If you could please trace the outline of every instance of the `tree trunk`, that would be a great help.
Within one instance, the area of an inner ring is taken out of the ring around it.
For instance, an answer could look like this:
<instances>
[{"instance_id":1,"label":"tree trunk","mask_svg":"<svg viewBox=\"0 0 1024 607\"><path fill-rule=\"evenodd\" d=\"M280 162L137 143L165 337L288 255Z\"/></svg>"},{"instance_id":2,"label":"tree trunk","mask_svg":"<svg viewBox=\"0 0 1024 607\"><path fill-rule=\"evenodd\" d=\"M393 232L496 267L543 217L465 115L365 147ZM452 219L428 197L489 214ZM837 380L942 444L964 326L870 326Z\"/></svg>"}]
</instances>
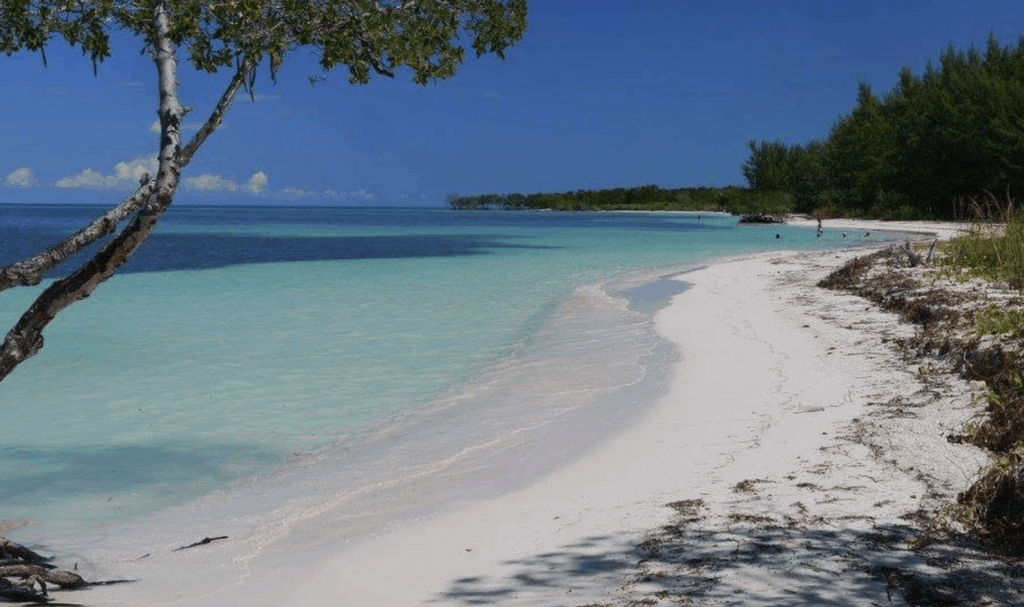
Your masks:
<instances>
[{"instance_id":1,"label":"tree trunk","mask_svg":"<svg viewBox=\"0 0 1024 607\"><path fill-rule=\"evenodd\" d=\"M173 45L169 38L169 23L163 2L154 4L154 34L160 98L159 113L161 128L158 174L155 179L147 178L134 195L61 243L31 258L0 269L0 291L10 287L39 284L44 273L93 242L115 230L119 221L135 213L133 221L94 257L67 277L57 280L41 293L7 335L0 349L0 381L7 377L17 366L40 351L44 344L43 330L58 313L76 301L86 298L121 267L152 233L163 213L172 202L180 180L181 171L211 134L220 126L223 116L237 92L251 76L257 63L255 58L247 57L239 63L234 76L209 117L187 146L181 148L181 122L187 110L180 105L177 96L177 65Z\"/></svg>"},{"instance_id":2,"label":"tree trunk","mask_svg":"<svg viewBox=\"0 0 1024 607\"><path fill-rule=\"evenodd\" d=\"M161 127L159 166L154 186L154 195L148 197L133 221L92 259L70 275L51 284L33 303L7 335L0 350L0 380L4 379L20 363L38 353L44 344L42 332L58 313L76 301L86 298L103 282L110 278L131 256L152 233L160 217L172 201L179 182L181 169L178 157L180 146L180 128L184 110L177 98L176 60L173 45L169 37L169 21L164 4L161 0L154 4L154 37L160 96L159 115Z\"/></svg>"}]
</instances>

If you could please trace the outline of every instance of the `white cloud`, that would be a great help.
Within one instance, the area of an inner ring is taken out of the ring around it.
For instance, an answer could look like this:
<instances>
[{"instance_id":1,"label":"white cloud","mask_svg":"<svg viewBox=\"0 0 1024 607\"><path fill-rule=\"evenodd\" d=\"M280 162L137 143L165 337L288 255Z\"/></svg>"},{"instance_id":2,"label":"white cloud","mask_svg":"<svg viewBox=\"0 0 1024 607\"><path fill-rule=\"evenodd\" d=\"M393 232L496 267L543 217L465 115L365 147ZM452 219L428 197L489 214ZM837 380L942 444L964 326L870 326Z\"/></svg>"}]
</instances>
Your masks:
<instances>
[{"instance_id":1,"label":"white cloud","mask_svg":"<svg viewBox=\"0 0 1024 607\"><path fill-rule=\"evenodd\" d=\"M54 183L55 187L66 188L87 187L94 188L111 188L116 187L116 178L111 176L105 176L91 169L87 169L75 175L63 178Z\"/></svg>"},{"instance_id":2,"label":"white cloud","mask_svg":"<svg viewBox=\"0 0 1024 607\"><path fill-rule=\"evenodd\" d=\"M127 162L120 162L115 165L115 174L118 180L128 180L137 185L143 174L156 175L159 165L157 158L153 157L148 159L144 158L140 158Z\"/></svg>"},{"instance_id":3,"label":"white cloud","mask_svg":"<svg viewBox=\"0 0 1024 607\"><path fill-rule=\"evenodd\" d=\"M157 134L161 134L161 125L159 119L157 119L149 126L148 130L153 133Z\"/></svg>"},{"instance_id":4,"label":"white cloud","mask_svg":"<svg viewBox=\"0 0 1024 607\"><path fill-rule=\"evenodd\" d=\"M87 169L77 174L59 180L53 185L63 188L85 187L107 189L124 189L137 187L143 174L155 175L158 169L158 162L155 157L147 158L140 157L130 161L118 162L113 168L112 174L106 175L92 169ZM208 191L238 191L242 190L258 194L265 190L269 182L269 176L263 170L253 173L245 184L241 185L228 178L214 174L205 174L194 177L188 177L183 180L186 189Z\"/></svg>"},{"instance_id":5,"label":"white cloud","mask_svg":"<svg viewBox=\"0 0 1024 607\"><path fill-rule=\"evenodd\" d=\"M279 193L287 197L299 198L312 197L318 197L320 194L306 187L299 187L297 188L283 188Z\"/></svg>"},{"instance_id":6,"label":"white cloud","mask_svg":"<svg viewBox=\"0 0 1024 607\"><path fill-rule=\"evenodd\" d=\"M252 174L245 184L239 184L228 178L213 174L204 174L197 177L191 177L184 180L187 188L195 190L212 191L245 191L256 194L263 192L269 183L269 176L261 170Z\"/></svg>"},{"instance_id":7,"label":"white cloud","mask_svg":"<svg viewBox=\"0 0 1024 607\"><path fill-rule=\"evenodd\" d=\"M304 187L293 187L270 191L270 176L263 170L256 170L243 184L223 175L208 173L182 179L182 187L187 190L209 192L232 192L276 196L295 199L299 198L357 202L373 201L377 199L376 193L365 189L342 191L330 189L319 191ZM155 175L158 169L158 160L154 157L140 157L133 160L115 163L111 173L107 174L91 169L60 179L54 185L61 188L136 189L143 174ZM6 185L10 186L38 184L27 167L16 171L7 177Z\"/></svg>"},{"instance_id":8,"label":"white cloud","mask_svg":"<svg viewBox=\"0 0 1024 607\"><path fill-rule=\"evenodd\" d=\"M332 189L323 191L322 196L327 199L346 200L376 200L376 193L362 189L354 191L344 192L336 191Z\"/></svg>"},{"instance_id":9,"label":"white cloud","mask_svg":"<svg viewBox=\"0 0 1024 607\"><path fill-rule=\"evenodd\" d=\"M56 187L67 188L84 187L106 189L134 189L138 187L141 176L145 173L156 174L158 163L155 157L148 158L140 157L129 161L120 162L115 165L113 174L106 175L88 168L77 174L63 178L54 183Z\"/></svg>"},{"instance_id":10,"label":"white cloud","mask_svg":"<svg viewBox=\"0 0 1024 607\"><path fill-rule=\"evenodd\" d=\"M26 188L39 186L39 182L35 177L30 167L23 167L17 169L6 177L4 184L9 187L22 187Z\"/></svg>"},{"instance_id":11,"label":"white cloud","mask_svg":"<svg viewBox=\"0 0 1024 607\"><path fill-rule=\"evenodd\" d=\"M335 202L346 201L356 202L365 201L374 201L377 197L376 193L363 189L348 191L339 191L331 189L320 191L315 190L305 187L291 187L278 190L274 190L273 194L281 198L296 199L316 199Z\"/></svg>"},{"instance_id":12,"label":"white cloud","mask_svg":"<svg viewBox=\"0 0 1024 607\"><path fill-rule=\"evenodd\" d=\"M253 193L261 193L267 186L269 182L269 177L264 171L260 170L252 174L247 182L246 187L247 190Z\"/></svg>"},{"instance_id":13,"label":"white cloud","mask_svg":"<svg viewBox=\"0 0 1024 607\"><path fill-rule=\"evenodd\" d=\"M184 180L187 187L191 189L213 191L235 191L239 189L239 185L234 182L218 175L209 174L205 174L197 177L191 177Z\"/></svg>"}]
</instances>

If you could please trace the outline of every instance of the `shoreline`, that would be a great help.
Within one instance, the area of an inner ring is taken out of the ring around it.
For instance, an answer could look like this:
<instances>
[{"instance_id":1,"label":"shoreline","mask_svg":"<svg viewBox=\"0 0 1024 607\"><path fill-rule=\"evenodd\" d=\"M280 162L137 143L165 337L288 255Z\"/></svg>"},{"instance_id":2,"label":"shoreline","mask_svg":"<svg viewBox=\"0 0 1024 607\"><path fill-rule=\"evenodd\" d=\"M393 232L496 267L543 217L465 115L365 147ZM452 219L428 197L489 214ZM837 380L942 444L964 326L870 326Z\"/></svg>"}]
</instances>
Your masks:
<instances>
[{"instance_id":1,"label":"shoreline","mask_svg":"<svg viewBox=\"0 0 1024 607\"><path fill-rule=\"evenodd\" d=\"M874 408L911 389L917 375L882 341L909 329L857 297L824 291L813 284L845 260L865 252L861 250L763 253L715 263L675 278L690 285L655 316L659 334L676 344L682 354L667 392L635 422L529 486L492 498L462 505L396 527L356 543L308 554L278 552L248 562L242 583L202 597L147 596L148 604L213 605L228 602L253 605L350 604L354 605L479 604L524 605L625 605L640 598L670 605L686 596L758 601L792 604L792 593L836 604L882 603L890 589L877 575L842 568L843 584L837 584L837 561L874 528L904 524L903 515L939 502L985 456L977 449L948 443L937 429L949 430L972 414L967 386L950 386L938 417L890 429L868 422ZM666 524L682 537L681 516L695 529L685 562L665 548ZM800 544L794 539L768 538L783 524L821 545L780 552L764 545ZM89 604L122 604L123 586L75 597ZM711 571L745 546L753 546L763 557ZM885 444L900 456L892 465L872 453Z\"/></svg>"},{"instance_id":2,"label":"shoreline","mask_svg":"<svg viewBox=\"0 0 1024 607\"><path fill-rule=\"evenodd\" d=\"M937 237L941 240L947 240L970 229L972 225L968 222L937 222L915 221L891 221L858 219L834 218L822 220L822 227L826 230L831 229L865 231L878 231L901 232ZM809 227L817 227L817 220L807 216L791 215L787 217L786 225Z\"/></svg>"},{"instance_id":3,"label":"shoreline","mask_svg":"<svg viewBox=\"0 0 1024 607\"><path fill-rule=\"evenodd\" d=\"M804 280L809 271L823 274L856 251L827 256L803 253L762 254L736 261L721 262L682 276L690 287L657 315L658 331L681 347L683 358L668 393L643 418L578 461L571 462L529 488L464 508L364 543L317 565L280 604L303 605L337 598L359 605L492 603L504 605L601 604L616 598L623 603L671 591L671 566L637 577L638 548L653 531L673 520L669 504L700 500L730 528L763 515L750 513L745 482L752 497L771 489L770 512L789 509L802 499L811 516L843 517L871 512L873 523L896 524L905 513L919 509L927 487L911 478L888 470L874 470L857 456L845 456L861 468L860 475L884 480L872 490L828 490L822 476L830 477L833 488L854 486L843 455L827 452L853 419L865 416L870 401L909 373L887 361L888 375L881 376L872 352L857 352L830 359L828 352L856 346L844 329L788 306L816 287ZM722 597L754 592L761 598L783 601L797 580L760 567L743 567L734 583L717 582ZM833 573L802 572L799 580L806 593L834 588ZM886 596L885 585L863 573L857 585L857 601ZM933 460L964 449L939 439L942 454L927 451ZM808 501L809 486L822 487L821 508ZM826 476L799 471L827 466ZM764 567L791 561L774 555ZM780 282L783 271L798 284ZM846 522L849 533L867 532ZM822 299L846 297L822 291ZM841 544L828 549L839 554Z\"/></svg>"}]
</instances>

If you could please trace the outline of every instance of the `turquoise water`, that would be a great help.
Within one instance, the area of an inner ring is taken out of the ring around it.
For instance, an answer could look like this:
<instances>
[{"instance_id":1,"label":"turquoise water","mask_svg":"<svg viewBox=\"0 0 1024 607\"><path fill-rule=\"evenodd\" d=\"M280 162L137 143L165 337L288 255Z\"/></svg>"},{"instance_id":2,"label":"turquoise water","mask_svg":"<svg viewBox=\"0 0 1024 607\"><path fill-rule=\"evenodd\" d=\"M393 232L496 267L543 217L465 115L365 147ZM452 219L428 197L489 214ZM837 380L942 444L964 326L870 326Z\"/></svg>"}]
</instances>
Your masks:
<instances>
[{"instance_id":1,"label":"turquoise water","mask_svg":"<svg viewBox=\"0 0 1024 607\"><path fill-rule=\"evenodd\" d=\"M0 384L5 441L0 447L0 520L33 521L32 536L45 539L94 528L100 535L215 495L245 497L249 515L282 507L317 479L302 505L288 510L299 518L318 508L314 502L337 502L387 484L385 478L411 478L447 469L470 453L483 458L459 474L501 485L523 481L547 464L529 458L547 436L565 437L565 457L575 454L656 397L677 354L653 334L652 315L680 285L662 278L726 256L768 250L830 248L865 243L831 234L816 240L813 229L739 226L725 215L460 212L432 209L188 208L173 209L156 235L123 272L57 318L46 331L46 348ZM0 264L54 241L96 211L85 207L0 205ZM22 289L0 293L0 319L9 327L39 289Z\"/></svg>"}]
</instances>

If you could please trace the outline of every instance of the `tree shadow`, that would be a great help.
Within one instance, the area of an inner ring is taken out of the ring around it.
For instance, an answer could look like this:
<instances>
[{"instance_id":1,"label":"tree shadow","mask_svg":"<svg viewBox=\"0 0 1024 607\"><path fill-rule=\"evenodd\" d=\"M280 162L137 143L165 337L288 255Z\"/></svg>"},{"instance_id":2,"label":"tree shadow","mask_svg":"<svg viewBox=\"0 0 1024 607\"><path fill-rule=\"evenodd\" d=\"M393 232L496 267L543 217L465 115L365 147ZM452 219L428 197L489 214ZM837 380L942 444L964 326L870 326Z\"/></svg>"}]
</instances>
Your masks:
<instances>
[{"instance_id":1,"label":"tree shadow","mask_svg":"<svg viewBox=\"0 0 1024 607\"><path fill-rule=\"evenodd\" d=\"M503 563L507 573L495 578L469 577L453 581L436 603L495 605L517 598L544 597L538 603L549 604L552 596L559 597L557 604L593 607L710 604L757 606L780 605L910 605L921 606L1018 604L1024 594L1024 565L1003 559L965 535L945 536L942 541L920 542L923 533L913 526L861 524L857 521L818 521L812 526L768 516L740 517L724 525L710 525L706 518L680 517L640 541L625 535L596 536L556 551Z\"/></svg>"}]
</instances>

